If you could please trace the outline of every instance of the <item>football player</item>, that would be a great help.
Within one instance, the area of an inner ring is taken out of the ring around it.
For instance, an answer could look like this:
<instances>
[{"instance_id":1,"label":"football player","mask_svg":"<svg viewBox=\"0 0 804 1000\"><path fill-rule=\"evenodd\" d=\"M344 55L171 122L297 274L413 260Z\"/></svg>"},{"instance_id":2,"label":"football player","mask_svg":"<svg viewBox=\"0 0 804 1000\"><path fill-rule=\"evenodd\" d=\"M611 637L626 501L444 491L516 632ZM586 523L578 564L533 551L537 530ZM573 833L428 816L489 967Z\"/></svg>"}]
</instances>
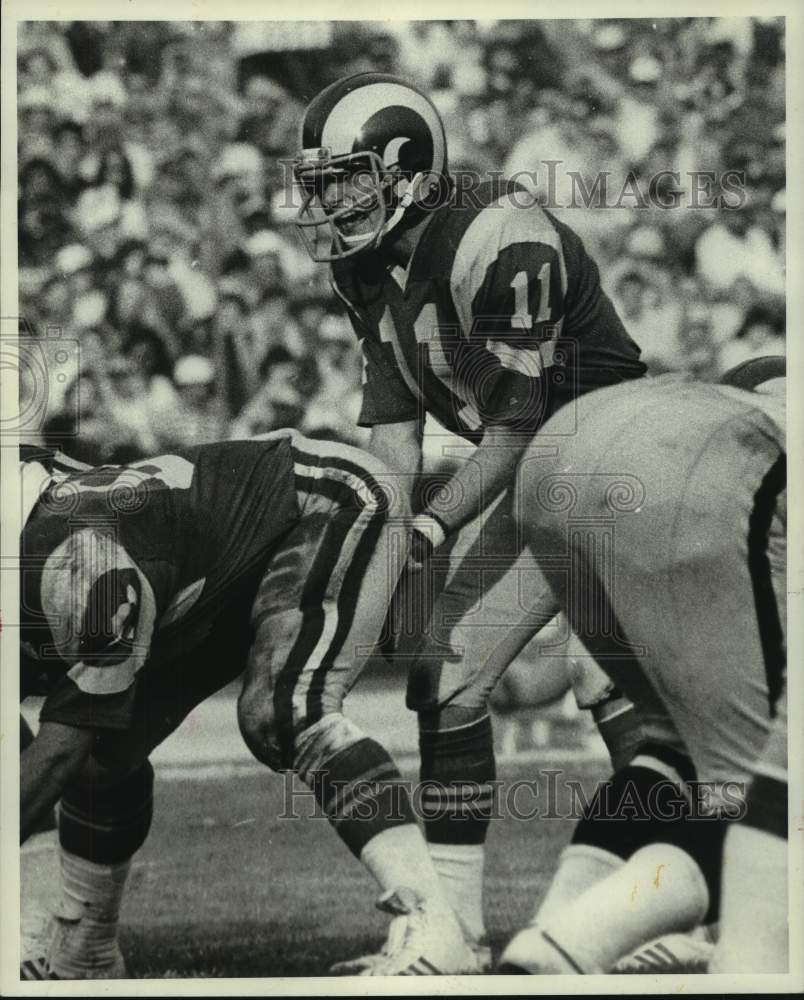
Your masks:
<instances>
[{"instance_id":1,"label":"football player","mask_svg":"<svg viewBox=\"0 0 804 1000\"><path fill-rule=\"evenodd\" d=\"M397 654L410 662L408 706L419 714L422 783L427 789L425 830L435 864L472 945L484 938L482 904L483 846L488 829L495 764L487 697L504 671L537 629L552 619L557 606L545 582L542 600L525 611L520 590L523 579L538 573L517 532L512 488L517 461L545 419L561 411L566 434L574 433L573 402L589 390L641 377L646 367L600 284L598 269L579 238L518 185L499 179L472 186L455 182L448 170L445 131L435 107L421 91L394 76L363 72L329 85L306 108L294 174L303 199L296 223L313 260L331 263L333 288L347 309L364 353L364 387L360 424L371 428L368 450L414 482L421 468L423 423L426 413L467 442L460 471L416 508L409 572L412 581ZM579 706L592 707L617 764L632 752L628 705L588 656L573 680ZM431 586L440 591L434 607L416 619L415 602L426 608ZM446 558L439 560L438 547L458 532Z\"/></svg>"},{"instance_id":2,"label":"football player","mask_svg":"<svg viewBox=\"0 0 804 1000\"><path fill-rule=\"evenodd\" d=\"M153 772L148 756L201 701L244 673L237 711L243 737L256 758L274 770L295 772L308 784L345 845L369 870L382 888L381 907L395 917L378 974L473 971L474 958L443 892L395 765L384 748L341 713L342 702L377 640L409 540L408 502L380 462L357 449L310 441L287 430L256 439L205 445L124 466L86 467L44 449L26 449L21 467L24 525L21 535L21 694L44 694L38 733L21 754L21 837L24 842L58 799L63 891L46 943L22 965L23 978L106 978L126 975L117 940L118 914L131 858L144 842L151 824Z\"/></svg>"},{"instance_id":3,"label":"football player","mask_svg":"<svg viewBox=\"0 0 804 1000\"><path fill-rule=\"evenodd\" d=\"M534 974L609 972L624 954L661 934L686 931L720 914L720 937L710 971L787 972L786 574L786 471L783 360L760 359L729 373L725 386L688 382L669 376L593 393L578 405L579 434L561 443L551 466L522 461L518 481L522 527L561 604L588 649L635 705L641 724L666 749L674 746L688 786L682 799L670 784L642 819L658 828L651 844L632 842L628 824L617 835L603 809L600 823L584 818L588 841L606 854L610 874L572 899L555 891L562 878L561 867L531 925L516 935L501 957L501 972ZM632 814L650 801L634 768Z\"/></svg>"}]
</instances>

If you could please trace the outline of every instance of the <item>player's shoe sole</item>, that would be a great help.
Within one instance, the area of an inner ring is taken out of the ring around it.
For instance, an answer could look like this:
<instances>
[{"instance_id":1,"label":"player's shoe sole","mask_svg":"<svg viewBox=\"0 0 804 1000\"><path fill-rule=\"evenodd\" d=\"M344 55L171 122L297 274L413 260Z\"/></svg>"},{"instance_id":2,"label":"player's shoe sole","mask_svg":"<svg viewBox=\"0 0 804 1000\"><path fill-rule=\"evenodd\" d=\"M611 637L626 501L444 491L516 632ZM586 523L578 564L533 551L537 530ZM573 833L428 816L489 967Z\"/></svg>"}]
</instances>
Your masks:
<instances>
[{"instance_id":1,"label":"player's shoe sole","mask_svg":"<svg viewBox=\"0 0 804 1000\"><path fill-rule=\"evenodd\" d=\"M715 945L710 941L694 932L690 934L673 934L655 939L619 961L612 971L619 974L641 974L704 973L708 971L709 963L714 953Z\"/></svg>"}]
</instances>

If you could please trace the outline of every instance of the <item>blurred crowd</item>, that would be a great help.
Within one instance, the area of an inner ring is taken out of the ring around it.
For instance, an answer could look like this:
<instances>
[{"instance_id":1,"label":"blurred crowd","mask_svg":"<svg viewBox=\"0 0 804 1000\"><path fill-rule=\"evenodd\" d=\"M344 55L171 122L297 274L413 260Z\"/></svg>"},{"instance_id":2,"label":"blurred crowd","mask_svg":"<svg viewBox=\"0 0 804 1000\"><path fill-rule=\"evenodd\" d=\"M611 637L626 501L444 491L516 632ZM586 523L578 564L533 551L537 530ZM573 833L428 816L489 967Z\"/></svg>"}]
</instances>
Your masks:
<instances>
[{"instance_id":1,"label":"blurred crowd","mask_svg":"<svg viewBox=\"0 0 804 1000\"><path fill-rule=\"evenodd\" d=\"M752 355L784 352L784 19L697 18L692 19L524 22L28 22L18 35L19 254L21 333L49 372L43 437L88 461L124 460L168 447L295 426L310 434L359 443L360 359L348 320L330 292L325 268L312 264L295 236L288 170L304 105L320 88L343 75L367 69L399 73L428 91L444 117L453 169L524 173L552 210L580 233L599 262L605 285L653 371L685 370L707 378ZM579 174L589 188L600 171L609 173L609 200L589 210L572 204ZM30 362L22 381L23 400L43 391ZM712 175L707 198L694 198L702 172ZM738 208L723 208L722 196L730 192Z\"/></svg>"}]
</instances>

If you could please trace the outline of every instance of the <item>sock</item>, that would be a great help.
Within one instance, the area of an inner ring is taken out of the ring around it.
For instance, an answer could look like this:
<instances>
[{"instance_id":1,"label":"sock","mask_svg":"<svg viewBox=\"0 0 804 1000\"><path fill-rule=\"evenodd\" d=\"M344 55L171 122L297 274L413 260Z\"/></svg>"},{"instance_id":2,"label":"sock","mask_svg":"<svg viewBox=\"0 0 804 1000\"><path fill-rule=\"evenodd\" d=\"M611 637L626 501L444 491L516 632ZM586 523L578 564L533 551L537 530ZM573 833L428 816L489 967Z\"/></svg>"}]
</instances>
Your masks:
<instances>
[{"instance_id":1,"label":"sock","mask_svg":"<svg viewBox=\"0 0 804 1000\"><path fill-rule=\"evenodd\" d=\"M419 895L445 908L449 906L420 829L414 823L389 827L383 830L366 843L360 854L360 860L373 876L384 892L390 892L402 886L413 889Z\"/></svg>"},{"instance_id":2,"label":"sock","mask_svg":"<svg viewBox=\"0 0 804 1000\"><path fill-rule=\"evenodd\" d=\"M153 813L153 768L147 761L116 785L107 788L90 782L76 781L67 788L62 798L59 814L59 835L61 846L65 851L100 864L113 865L129 860L143 844L149 831Z\"/></svg>"},{"instance_id":3,"label":"sock","mask_svg":"<svg viewBox=\"0 0 804 1000\"><path fill-rule=\"evenodd\" d=\"M56 946L50 958L51 967L62 978L86 978L86 974L97 968L113 964L117 955L117 932L119 913L126 881L130 866L130 860L115 864L97 864L62 850L62 871L63 891L58 913L60 928Z\"/></svg>"},{"instance_id":4,"label":"sock","mask_svg":"<svg viewBox=\"0 0 804 1000\"><path fill-rule=\"evenodd\" d=\"M59 812L59 837L61 845L62 892L57 910L58 933L50 960L53 970L64 978L85 978L88 972L113 964L118 957L117 934L119 911L132 857L148 836L153 812L153 768L146 761L116 785L109 787L80 780L73 782L64 792Z\"/></svg>"},{"instance_id":5,"label":"sock","mask_svg":"<svg viewBox=\"0 0 804 1000\"><path fill-rule=\"evenodd\" d=\"M446 844L482 844L485 840L493 809L494 789L493 782L496 776L491 722L487 715L480 719L460 727L435 731L420 730L422 812L428 842Z\"/></svg>"},{"instance_id":6,"label":"sock","mask_svg":"<svg viewBox=\"0 0 804 1000\"><path fill-rule=\"evenodd\" d=\"M32 940L43 931L61 896L60 854L57 834L54 828L51 832L32 834L20 848L20 908L21 928L24 936Z\"/></svg>"},{"instance_id":7,"label":"sock","mask_svg":"<svg viewBox=\"0 0 804 1000\"><path fill-rule=\"evenodd\" d=\"M531 922L544 927L562 907L577 900L582 894L625 864L622 858L604 849L582 844L570 844L561 854L558 868L542 901Z\"/></svg>"},{"instance_id":8,"label":"sock","mask_svg":"<svg viewBox=\"0 0 804 1000\"><path fill-rule=\"evenodd\" d=\"M744 821L733 825L725 838L723 877L723 895L720 914L719 939L709 972L721 973L785 973L789 971L788 944L788 843L786 839L749 825Z\"/></svg>"},{"instance_id":9,"label":"sock","mask_svg":"<svg viewBox=\"0 0 804 1000\"><path fill-rule=\"evenodd\" d=\"M385 749L373 739L363 737L339 750L314 769L299 768L300 777L312 788L317 801L345 844L356 857L360 858L367 844L384 831L394 827L410 826L418 832L410 796L393 761Z\"/></svg>"},{"instance_id":10,"label":"sock","mask_svg":"<svg viewBox=\"0 0 804 1000\"><path fill-rule=\"evenodd\" d=\"M483 905L483 880L484 844L494 805L494 780L496 776L491 722L487 715L480 719L460 727L436 731L420 730L422 805L425 832L433 861L446 895L458 917L468 940L475 942L484 936Z\"/></svg>"},{"instance_id":11,"label":"sock","mask_svg":"<svg viewBox=\"0 0 804 1000\"><path fill-rule=\"evenodd\" d=\"M599 733L605 744L610 756L614 771L619 771L628 765L644 740L639 717L632 703L615 688L606 698L591 706L591 711Z\"/></svg>"},{"instance_id":12,"label":"sock","mask_svg":"<svg viewBox=\"0 0 804 1000\"><path fill-rule=\"evenodd\" d=\"M480 844L449 844L429 843L429 852L447 900L458 917L466 938L472 944L478 944L485 935L483 904L484 847Z\"/></svg>"},{"instance_id":13,"label":"sock","mask_svg":"<svg viewBox=\"0 0 804 1000\"><path fill-rule=\"evenodd\" d=\"M552 913L542 927L545 934L587 974L607 973L617 961L643 943L667 933L690 930L702 921L709 904L709 895L704 877L697 865L687 853L674 845L655 843L637 850L626 863L586 891L573 902Z\"/></svg>"}]
</instances>

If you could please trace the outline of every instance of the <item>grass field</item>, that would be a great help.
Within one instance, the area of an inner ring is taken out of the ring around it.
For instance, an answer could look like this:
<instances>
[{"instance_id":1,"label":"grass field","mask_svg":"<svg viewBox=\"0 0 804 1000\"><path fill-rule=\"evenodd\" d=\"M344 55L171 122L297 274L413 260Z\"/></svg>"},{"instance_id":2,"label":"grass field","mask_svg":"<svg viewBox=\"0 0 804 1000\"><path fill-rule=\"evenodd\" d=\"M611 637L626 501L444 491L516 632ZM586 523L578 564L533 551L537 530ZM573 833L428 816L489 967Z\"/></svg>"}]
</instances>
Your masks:
<instances>
[{"instance_id":1,"label":"grass field","mask_svg":"<svg viewBox=\"0 0 804 1000\"><path fill-rule=\"evenodd\" d=\"M342 845L328 823L304 806L301 819L280 818L288 794L282 778L250 769L239 774L215 776L203 771L168 780L157 778L155 819L150 837L134 863L122 918L122 947L133 977L196 976L224 977L325 975L333 962L379 948L384 938L387 919L373 908L377 890L371 878ZM519 820L509 817L492 823L487 864L486 920L495 954L525 919L544 891L560 851L571 835L572 821L556 819ZM590 788L605 773L602 762L573 763L567 772ZM536 777L536 765L511 764L500 768L500 778L509 781Z\"/></svg>"}]
</instances>

